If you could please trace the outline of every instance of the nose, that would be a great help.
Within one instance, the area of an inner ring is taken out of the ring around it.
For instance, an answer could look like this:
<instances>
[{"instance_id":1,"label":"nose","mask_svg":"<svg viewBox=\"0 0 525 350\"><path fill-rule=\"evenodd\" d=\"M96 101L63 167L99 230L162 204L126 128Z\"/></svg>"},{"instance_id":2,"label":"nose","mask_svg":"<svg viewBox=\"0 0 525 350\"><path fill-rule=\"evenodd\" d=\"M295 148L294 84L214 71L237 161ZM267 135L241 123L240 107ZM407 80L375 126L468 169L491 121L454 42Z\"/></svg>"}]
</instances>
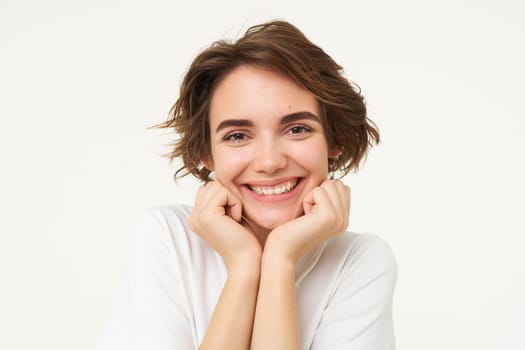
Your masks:
<instances>
[{"instance_id":1,"label":"nose","mask_svg":"<svg viewBox=\"0 0 525 350\"><path fill-rule=\"evenodd\" d=\"M272 138L267 138L269 139L262 140L255 145L255 156L253 162L253 166L255 171L260 172L269 173L274 173L277 171L286 167L287 163L286 151L284 145L277 141Z\"/></svg>"}]
</instances>

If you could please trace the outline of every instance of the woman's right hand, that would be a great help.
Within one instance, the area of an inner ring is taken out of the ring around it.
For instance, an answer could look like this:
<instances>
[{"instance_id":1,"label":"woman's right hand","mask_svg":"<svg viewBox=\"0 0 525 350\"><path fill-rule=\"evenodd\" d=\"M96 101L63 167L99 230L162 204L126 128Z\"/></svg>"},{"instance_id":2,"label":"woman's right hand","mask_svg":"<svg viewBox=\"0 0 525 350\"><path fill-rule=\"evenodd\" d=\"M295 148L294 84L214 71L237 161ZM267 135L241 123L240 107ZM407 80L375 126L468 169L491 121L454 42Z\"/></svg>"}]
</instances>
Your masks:
<instances>
[{"instance_id":1,"label":"woman's right hand","mask_svg":"<svg viewBox=\"0 0 525 350\"><path fill-rule=\"evenodd\" d=\"M217 251L224 261L229 272L237 268L245 268L251 265L250 262L259 265L262 254L262 249L260 243L252 232L246 227L241 224L242 216L242 204L239 198L226 188L218 181L211 181L201 187L197 193L194 207L189 219L189 227L209 244L213 248Z\"/></svg>"}]
</instances>

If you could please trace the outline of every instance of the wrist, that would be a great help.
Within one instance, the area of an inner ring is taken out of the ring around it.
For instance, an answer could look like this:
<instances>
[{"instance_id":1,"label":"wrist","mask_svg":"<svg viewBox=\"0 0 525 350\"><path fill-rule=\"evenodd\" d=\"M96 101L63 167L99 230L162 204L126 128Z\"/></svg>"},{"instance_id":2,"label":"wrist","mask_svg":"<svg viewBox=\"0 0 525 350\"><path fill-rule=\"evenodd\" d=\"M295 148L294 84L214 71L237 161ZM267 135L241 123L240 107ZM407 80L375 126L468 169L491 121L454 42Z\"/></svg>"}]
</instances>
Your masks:
<instances>
[{"instance_id":1,"label":"wrist","mask_svg":"<svg viewBox=\"0 0 525 350\"><path fill-rule=\"evenodd\" d=\"M294 243L287 240L286 234L280 232L272 231L267 239L264 247L262 260L263 262L267 260L277 261L281 264L288 265L290 264L294 266L301 257L300 249L294 245Z\"/></svg>"},{"instance_id":2,"label":"wrist","mask_svg":"<svg viewBox=\"0 0 525 350\"><path fill-rule=\"evenodd\" d=\"M262 257L261 262L261 268L263 269L274 268L279 269L294 270L299 257L297 257L291 252L285 248L281 243L276 240L272 240L268 239L265 246Z\"/></svg>"},{"instance_id":3,"label":"wrist","mask_svg":"<svg viewBox=\"0 0 525 350\"><path fill-rule=\"evenodd\" d=\"M257 281L259 280L261 264L261 258L260 254L256 256L247 256L243 258L239 258L232 262L226 264L227 269L228 273L228 278L239 279L248 281L253 280Z\"/></svg>"}]
</instances>

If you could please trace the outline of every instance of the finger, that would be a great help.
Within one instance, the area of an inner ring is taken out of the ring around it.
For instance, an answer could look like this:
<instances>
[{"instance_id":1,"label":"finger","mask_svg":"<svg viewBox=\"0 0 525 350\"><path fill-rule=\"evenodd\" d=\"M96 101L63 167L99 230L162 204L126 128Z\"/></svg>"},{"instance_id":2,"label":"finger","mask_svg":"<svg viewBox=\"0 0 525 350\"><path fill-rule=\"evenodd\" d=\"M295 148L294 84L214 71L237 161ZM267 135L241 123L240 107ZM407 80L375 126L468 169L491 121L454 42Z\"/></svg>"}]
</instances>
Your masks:
<instances>
[{"instance_id":1,"label":"finger","mask_svg":"<svg viewBox=\"0 0 525 350\"><path fill-rule=\"evenodd\" d=\"M199 199L201 203L206 206L215 211L219 209L220 213L225 213L225 209L228 205L228 190L221 184L217 181L211 181L206 184L200 189L200 195Z\"/></svg>"},{"instance_id":2,"label":"finger","mask_svg":"<svg viewBox=\"0 0 525 350\"><path fill-rule=\"evenodd\" d=\"M350 208L348 206L350 194L350 188L343 183L342 181L338 180L332 180L332 186L327 186L327 191L331 194L333 199L337 198L339 205L337 206L345 210Z\"/></svg>"},{"instance_id":3,"label":"finger","mask_svg":"<svg viewBox=\"0 0 525 350\"><path fill-rule=\"evenodd\" d=\"M200 205L201 204L209 204L210 202L214 202L213 199L217 199L218 195L217 195L220 188L215 181L210 181L200 187L197 193L197 198L196 198Z\"/></svg>"},{"instance_id":4,"label":"finger","mask_svg":"<svg viewBox=\"0 0 525 350\"><path fill-rule=\"evenodd\" d=\"M306 195L303 200L303 209L306 215L312 212L316 204L317 204L315 198L314 191L319 191L321 187L315 187L308 193Z\"/></svg>"},{"instance_id":5,"label":"finger","mask_svg":"<svg viewBox=\"0 0 525 350\"><path fill-rule=\"evenodd\" d=\"M343 229L344 230L348 229L348 226L350 214L350 187L346 186L343 182L340 183L341 189L339 193L341 197L341 208L344 208L343 217L344 218Z\"/></svg>"},{"instance_id":6,"label":"finger","mask_svg":"<svg viewBox=\"0 0 525 350\"><path fill-rule=\"evenodd\" d=\"M342 189L338 186L340 182L339 180L325 180L320 186L321 188L325 190L329 197L331 201L335 204L339 204L341 199L339 192Z\"/></svg>"},{"instance_id":7,"label":"finger","mask_svg":"<svg viewBox=\"0 0 525 350\"><path fill-rule=\"evenodd\" d=\"M343 211L342 214L344 219L343 226L343 230L347 230L349 222L350 206L350 187L347 186L342 182L341 181L337 184L339 196L341 201L341 207Z\"/></svg>"},{"instance_id":8,"label":"finger","mask_svg":"<svg viewBox=\"0 0 525 350\"><path fill-rule=\"evenodd\" d=\"M216 186L220 189L221 193L220 194L222 206L225 208L226 214L236 221L240 223L242 216L242 203L239 197L237 196L225 186L219 180L215 180Z\"/></svg>"},{"instance_id":9,"label":"finger","mask_svg":"<svg viewBox=\"0 0 525 350\"><path fill-rule=\"evenodd\" d=\"M308 214L312 212L313 207L315 204L313 197L313 190L309 192L308 192L304 198L303 199L303 210L305 214Z\"/></svg>"},{"instance_id":10,"label":"finger","mask_svg":"<svg viewBox=\"0 0 525 350\"><path fill-rule=\"evenodd\" d=\"M334 207L335 210L339 212L344 210L344 191L342 183L338 180L328 180L323 182L320 187L326 192L328 196L330 201Z\"/></svg>"},{"instance_id":11,"label":"finger","mask_svg":"<svg viewBox=\"0 0 525 350\"><path fill-rule=\"evenodd\" d=\"M337 180L335 184L340 205L338 206L342 211L342 215L343 213L345 217L348 217L350 206L350 188L343 183L342 181L338 180Z\"/></svg>"},{"instance_id":12,"label":"finger","mask_svg":"<svg viewBox=\"0 0 525 350\"><path fill-rule=\"evenodd\" d=\"M344 216L345 220L344 227L345 231L348 227L349 223L350 207L350 203L351 199L350 196L351 192L350 187L343 184L343 187L341 193L343 202L344 212Z\"/></svg>"},{"instance_id":13,"label":"finger","mask_svg":"<svg viewBox=\"0 0 525 350\"><path fill-rule=\"evenodd\" d=\"M343 184L341 180L329 180L322 184L322 188L324 189L328 196L334 209L334 212L336 216L336 225L342 231L346 229L348 225L349 205L349 188Z\"/></svg>"},{"instance_id":14,"label":"finger","mask_svg":"<svg viewBox=\"0 0 525 350\"><path fill-rule=\"evenodd\" d=\"M233 219L238 222L240 222L242 215L242 203L239 197L238 197L233 193L225 188L227 198L226 199L226 209L227 215L228 215Z\"/></svg>"},{"instance_id":15,"label":"finger","mask_svg":"<svg viewBox=\"0 0 525 350\"><path fill-rule=\"evenodd\" d=\"M315 187L310 193L306 195L303 201L303 208L306 213L314 212L319 208L325 208L328 210L334 210L333 206L329 197L325 190L321 187Z\"/></svg>"}]
</instances>

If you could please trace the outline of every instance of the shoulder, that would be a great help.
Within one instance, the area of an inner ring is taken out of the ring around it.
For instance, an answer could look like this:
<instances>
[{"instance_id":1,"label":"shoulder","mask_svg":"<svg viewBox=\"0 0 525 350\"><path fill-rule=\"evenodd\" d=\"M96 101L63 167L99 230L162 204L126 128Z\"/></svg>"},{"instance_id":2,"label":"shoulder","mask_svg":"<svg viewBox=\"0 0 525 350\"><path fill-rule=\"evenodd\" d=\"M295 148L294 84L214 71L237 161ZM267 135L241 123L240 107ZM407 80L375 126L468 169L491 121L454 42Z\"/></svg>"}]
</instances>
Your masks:
<instances>
[{"instance_id":1,"label":"shoulder","mask_svg":"<svg viewBox=\"0 0 525 350\"><path fill-rule=\"evenodd\" d=\"M169 226L186 223L191 212L192 207L185 205L164 205L152 207L147 209L140 215L138 225L152 225Z\"/></svg>"},{"instance_id":2,"label":"shoulder","mask_svg":"<svg viewBox=\"0 0 525 350\"><path fill-rule=\"evenodd\" d=\"M184 205L165 205L161 206L157 206L146 209L139 217L135 227L134 237L133 241L136 249L144 251L150 250L151 251L160 249L170 251L170 255L173 253L179 253L176 255L186 255L186 252L194 246L202 244L201 239L189 229L188 220L192 207Z\"/></svg>"},{"instance_id":3,"label":"shoulder","mask_svg":"<svg viewBox=\"0 0 525 350\"><path fill-rule=\"evenodd\" d=\"M346 232L328 241L325 249L329 254L329 252L338 250L344 256L347 263L355 263L366 264L372 262L376 265L387 265L393 268L397 266L394 255L388 243L379 236L371 233L361 233Z\"/></svg>"},{"instance_id":4,"label":"shoulder","mask_svg":"<svg viewBox=\"0 0 525 350\"><path fill-rule=\"evenodd\" d=\"M346 232L327 241L316 271L316 283L311 283L309 293L315 296L307 300L311 302L322 300L320 311L316 310L319 314L319 320L315 327L311 349L341 349L345 348L394 349L394 342L392 312L393 294L397 277L397 264L389 245L381 238L374 234L359 234L351 232ZM304 321L306 329L310 326L308 321Z\"/></svg>"},{"instance_id":5,"label":"shoulder","mask_svg":"<svg viewBox=\"0 0 525 350\"><path fill-rule=\"evenodd\" d=\"M397 278L397 263L394 255L388 243L379 236L371 233L364 233L360 234L352 232L346 232L339 236L335 237L327 243L326 250L327 255L335 254L339 256L339 277L341 282L347 281L351 280L352 285L359 285L359 282L364 283L374 280L376 281L381 280L383 287L390 291L394 288Z\"/></svg>"},{"instance_id":6,"label":"shoulder","mask_svg":"<svg viewBox=\"0 0 525 350\"><path fill-rule=\"evenodd\" d=\"M182 205L164 205L162 206L157 206L146 209L140 216L136 225L139 231L148 232L154 232L166 234L175 231L185 232L189 231L188 224L188 218L192 209L190 206Z\"/></svg>"},{"instance_id":7,"label":"shoulder","mask_svg":"<svg viewBox=\"0 0 525 350\"><path fill-rule=\"evenodd\" d=\"M397 269L397 265L395 257L388 243L378 235L370 233L365 233L359 234L351 232L347 232L341 236L341 239L347 240L351 244L349 248L348 258L351 262L365 264L372 264L378 266L382 266Z\"/></svg>"},{"instance_id":8,"label":"shoulder","mask_svg":"<svg viewBox=\"0 0 525 350\"><path fill-rule=\"evenodd\" d=\"M184 232L188 231L187 219L191 211L191 207L180 205L165 205L161 206L157 206L146 209L139 215L136 226L135 232L137 237L153 235L165 236L174 231Z\"/></svg>"}]
</instances>

